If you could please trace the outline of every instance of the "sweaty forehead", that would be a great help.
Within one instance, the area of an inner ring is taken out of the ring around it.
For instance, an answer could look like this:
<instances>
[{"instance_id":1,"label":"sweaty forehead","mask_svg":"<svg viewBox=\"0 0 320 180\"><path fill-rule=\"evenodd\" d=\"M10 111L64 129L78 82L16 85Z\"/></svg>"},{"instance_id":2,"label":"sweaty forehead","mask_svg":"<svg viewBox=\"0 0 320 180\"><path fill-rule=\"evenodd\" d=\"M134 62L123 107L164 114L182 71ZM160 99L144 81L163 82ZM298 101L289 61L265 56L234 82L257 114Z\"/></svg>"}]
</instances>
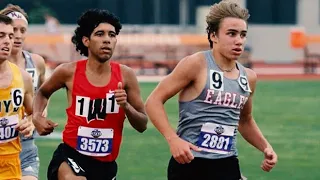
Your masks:
<instances>
[{"instance_id":1,"label":"sweaty forehead","mask_svg":"<svg viewBox=\"0 0 320 180\"><path fill-rule=\"evenodd\" d=\"M14 19L13 22L14 27L16 27L23 28L21 27L27 28L28 26L28 25L24 20L20 19Z\"/></svg>"},{"instance_id":2,"label":"sweaty forehead","mask_svg":"<svg viewBox=\"0 0 320 180\"><path fill-rule=\"evenodd\" d=\"M14 32L13 30L13 26L11 25L7 25L3 23L0 23L0 33L10 34Z\"/></svg>"},{"instance_id":3,"label":"sweaty forehead","mask_svg":"<svg viewBox=\"0 0 320 180\"><path fill-rule=\"evenodd\" d=\"M115 27L108 23L101 23L94 29L93 33L97 32L98 31L103 31L107 32L111 31L115 32Z\"/></svg>"},{"instance_id":4,"label":"sweaty forehead","mask_svg":"<svg viewBox=\"0 0 320 180\"><path fill-rule=\"evenodd\" d=\"M246 31L247 29L247 25L246 21L243 20L238 18L228 17L229 18L224 18L221 23L220 25L220 29L224 31L228 31L229 29L233 29L239 31Z\"/></svg>"}]
</instances>

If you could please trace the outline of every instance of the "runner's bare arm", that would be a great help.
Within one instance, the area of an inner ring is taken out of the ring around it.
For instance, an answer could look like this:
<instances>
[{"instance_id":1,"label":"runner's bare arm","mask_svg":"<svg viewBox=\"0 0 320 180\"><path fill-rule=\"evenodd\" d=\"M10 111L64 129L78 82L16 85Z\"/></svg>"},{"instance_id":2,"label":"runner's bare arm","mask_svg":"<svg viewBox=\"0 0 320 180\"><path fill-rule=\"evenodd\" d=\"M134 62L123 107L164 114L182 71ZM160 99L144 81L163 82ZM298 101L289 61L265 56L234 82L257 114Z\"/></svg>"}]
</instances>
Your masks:
<instances>
[{"instance_id":1,"label":"runner's bare arm","mask_svg":"<svg viewBox=\"0 0 320 180\"><path fill-rule=\"evenodd\" d=\"M37 69L39 73L38 76L39 74L39 81L38 83L39 87L44 83L45 79L46 67L44 59L40 55L36 54L33 54L32 52L31 56L32 58L35 62Z\"/></svg>"},{"instance_id":2,"label":"runner's bare arm","mask_svg":"<svg viewBox=\"0 0 320 180\"><path fill-rule=\"evenodd\" d=\"M34 60L37 67L37 69L39 73L38 76L39 74L39 78L38 87L40 87L45 81L46 65L44 59L40 55L36 54L31 53L33 54L31 54L33 60ZM47 102L47 105L43 113L43 114L46 118L47 114L47 108L49 103L49 99Z\"/></svg>"},{"instance_id":3,"label":"runner's bare arm","mask_svg":"<svg viewBox=\"0 0 320 180\"><path fill-rule=\"evenodd\" d=\"M146 114L145 112L143 100L142 100L140 92L140 88L138 82L138 81L134 72L131 68L124 66L122 66L123 73L124 75L125 87L124 87L127 94L127 98L128 104L124 109L127 117L130 123L137 131L142 132L146 130L147 128L147 123L148 119Z\"/></svg>"},{"instance_id":4,"label":"runner's bare arm","mask_svg":"<svg viewBox=\"0 0 320 180\"><path fill-rule=\"evenodd\" d=\"M172 73L163 79L153 91L148 98L145 105L147 113L150 119L155 126L168 141L173 138L177 137L176 133L170 125L164 107L164 103L169 99L175 95L186 87L195 80L196 76L199 71L199 66L197 62L199 59L194 56L188 56L181 60L175 68Z\"/></svg>"},{"instance_id":5,"label":"runner's bare arm","mask_svg":"<svg viewBox=\"0 0 320 180\"><path fill-rule=\"evenodd\" d=\"M29 74L29 73L22 69L20 69L23 80L24 86L24 95L23 104L25 112L28 116L25 120L23 116L23 119L19 121L18 125L16 127L17 130L26 137L30 137L32 135L34 128L31 118L30 118L33 113L32 108L33 94L33 85L32 78ZM22 101L22 96L19 96L19 94L14 95L17 101Z\"/></svg>"},{"instance_id":6,"label":"runner's bare arm","mask_svg":"<svg viewBox=\"0 0 320 180\"><path fill-rule=\"evenodd\" d=\"M246 73L247 71L250 87L252 91L252 92L242 110L240 114L240 118L239 125L238 129L241 134L245 140L258 149L263 152L267 147L271 148L271 146L264 136L259 128L256 123L253 117L252 112L253 103L252 102L253 97L256 86L257 76L255 72L251 70L246 68Z\"/></svg>"},{"instance_id":7,"label":"runner's bare arm","mask_svg":"<svg viewBox=\"0 0 320 180\"><path fill-rule=\"evenodd\" d=\"M20 69L21 71L22 77L23 77L25 93L24 91L24 100L23 105L25 109L25 112L29 115L31 115L33 112L32 106L33 100L33 85L31 76L24 70Z\"/></svg>"},{"instance_id":8,"label":"runner's bare arm","mask_svg":"<svg viewBox=\"0 0 320 180\"><path fill-rule=\"evenodd\" d=\"M42 114L47 105L48 100L49 98L53 93L61 88L66 87L66 81L71 77L73 72L71 70L73 65L71 63L67 63L59 65L56 69L55 69L53 73L40 87L35 97L33 106L34 114L35 116L37 112Z\"/></svg>"}]
</instances>

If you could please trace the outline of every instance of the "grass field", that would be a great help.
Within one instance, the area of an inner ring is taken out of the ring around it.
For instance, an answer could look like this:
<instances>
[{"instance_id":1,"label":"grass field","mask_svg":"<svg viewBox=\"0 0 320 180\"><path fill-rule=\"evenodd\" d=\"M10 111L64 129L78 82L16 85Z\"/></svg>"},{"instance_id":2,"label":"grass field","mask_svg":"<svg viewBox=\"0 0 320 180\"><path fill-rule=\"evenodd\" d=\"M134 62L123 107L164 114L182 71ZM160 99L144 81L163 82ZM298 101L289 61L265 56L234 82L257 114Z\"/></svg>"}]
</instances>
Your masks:
<instances>
[{"instance_id":1,"label":"grass field","mask_svg":"<svg viewBox=\"0 0 320 180\"><path fill-rule=\"evenodd\" d=\"M263 81L258 83L254 101L254 116L259 126L278 154L279 158L278 164L272 172L268 173L263 172L260 168L260 164L263 159L263 154L251 146L240 137L238 141L239 157L242 171L249 180L319 180L320 178L320 113L320 81L281 81L277 82ZM150 122L148 128L142 135L135 131L126 123L124 130L124 137L119 157L117 161L119 166L118 177L119 180L166 180L166 169L170 154L168 147L165 141ZM65 116L66 100L64 91L57 91L51 99L49 109L49 117L60 125L56 130L58 132L63 129L65 122ZM60 140L51 140L42 138L37 140L40 156L41 165L40 170L40 180L46 179L46 175L47 167L52 155ZM175 128L178 120L178 112L177 99L173 98L166 103L166 107L171 123ZM155 87L157 83L142 83L141 88L144 101L149 94Z\"/></svg>"}]
</instances>

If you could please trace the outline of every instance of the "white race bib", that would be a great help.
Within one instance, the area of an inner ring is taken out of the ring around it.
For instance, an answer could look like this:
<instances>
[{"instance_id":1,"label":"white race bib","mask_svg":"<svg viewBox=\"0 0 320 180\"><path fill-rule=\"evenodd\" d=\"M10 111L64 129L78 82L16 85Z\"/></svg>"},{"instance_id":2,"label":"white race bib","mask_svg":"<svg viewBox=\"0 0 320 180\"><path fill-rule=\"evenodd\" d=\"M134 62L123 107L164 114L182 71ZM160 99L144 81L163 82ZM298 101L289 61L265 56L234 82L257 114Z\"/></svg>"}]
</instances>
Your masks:
<instances>
[{"instance_id":1,"label":"white race bib","mask_svg":"<svg viewBox=\"0 0 320 180\"><path fill-rule=\"evenodd\" d=\"M218 71L214 70L210 70L210 89L221 91L224 91L224 77L223 72Z\"/></svg>"},{"instance_id":2,"label":"white race bib","mask_svg":"<svg viewBox=\"0 0 320 180\"><path fill-rule=\"evenodd\" d=\"M3 143L9 142L15 140L18 136L18 131L16 131L15 127L18 123L19 122L19 118L18 115L11 115L13 116L1 117L0 118L0 144Z\"/></svg>"},{"instance_id":3,"label":"white race bib","mask_svg":"<svg viewBox=\"0 0 320 180\"><path fill-rule=\"evenodd\" d=\"M245 76L240 75L239 79L238 77L238 82L240 86L244 91L252 93L251 92L253 91L251 91L247 77Z\"/></svg>"},{"instance_id":4,"label":"white race bib","mask_svg":"<svg viewBox=\"0 0 320 180\"><path fill-rule=\"evenodd\" d=\"M33 83L33 87L36 89L38 86L38 76L37 69L35 68L26 68L26 70L30 75L32 78Z\"/></svg>"},{"instance_id":5,"label":"white race bib","mask_svg":"<svg viewBox=\"0 0 320 180\"><path fill-rule=\"evenodd\" d=\"M80 126L78 129L77 144L77 151L85 155L99 157L109 155L112 151L113 133L113 129L90 128L88 127Z\"/></svg>"},{"instance_id":6,"label":"white race bib","mask_svg":"<svg viewBox=\"0 0 320 180\"><path fill-rule=\"evenodd\" d=\"M222 125L213 123L206 123L202 126L198 141L198 147L203 151L214 153L223 154L227 154L230 152L233 140L234 140L234 135L235 127L233 126Z\"/></svg>"}]
</instances>

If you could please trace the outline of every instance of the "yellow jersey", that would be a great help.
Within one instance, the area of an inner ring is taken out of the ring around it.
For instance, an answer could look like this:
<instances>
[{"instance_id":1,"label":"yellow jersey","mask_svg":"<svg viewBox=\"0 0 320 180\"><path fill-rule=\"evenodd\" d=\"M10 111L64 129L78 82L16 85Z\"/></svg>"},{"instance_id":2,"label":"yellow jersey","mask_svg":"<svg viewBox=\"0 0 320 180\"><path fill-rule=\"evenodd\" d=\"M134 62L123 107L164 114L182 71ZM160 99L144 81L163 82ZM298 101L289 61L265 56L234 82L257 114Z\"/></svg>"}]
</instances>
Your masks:
<instances>
[{"instance_id":1,"label":"yellow jersey","mask_svg":"<svg viewBox=\"0 0 320 180\"><path fill-rule=\"evenodd\" d=\"M12 63L7 62L12 72L12 79L11 83L8 87L4 88L0 88L0 155L10 155L19 154L21 150L20 140L18 136L19 132L14 128L23 117L23 111L22 106L23 108L24 94L24 83L21 71L20 71L19 67Z\"/></svg>"}]
</instances>

